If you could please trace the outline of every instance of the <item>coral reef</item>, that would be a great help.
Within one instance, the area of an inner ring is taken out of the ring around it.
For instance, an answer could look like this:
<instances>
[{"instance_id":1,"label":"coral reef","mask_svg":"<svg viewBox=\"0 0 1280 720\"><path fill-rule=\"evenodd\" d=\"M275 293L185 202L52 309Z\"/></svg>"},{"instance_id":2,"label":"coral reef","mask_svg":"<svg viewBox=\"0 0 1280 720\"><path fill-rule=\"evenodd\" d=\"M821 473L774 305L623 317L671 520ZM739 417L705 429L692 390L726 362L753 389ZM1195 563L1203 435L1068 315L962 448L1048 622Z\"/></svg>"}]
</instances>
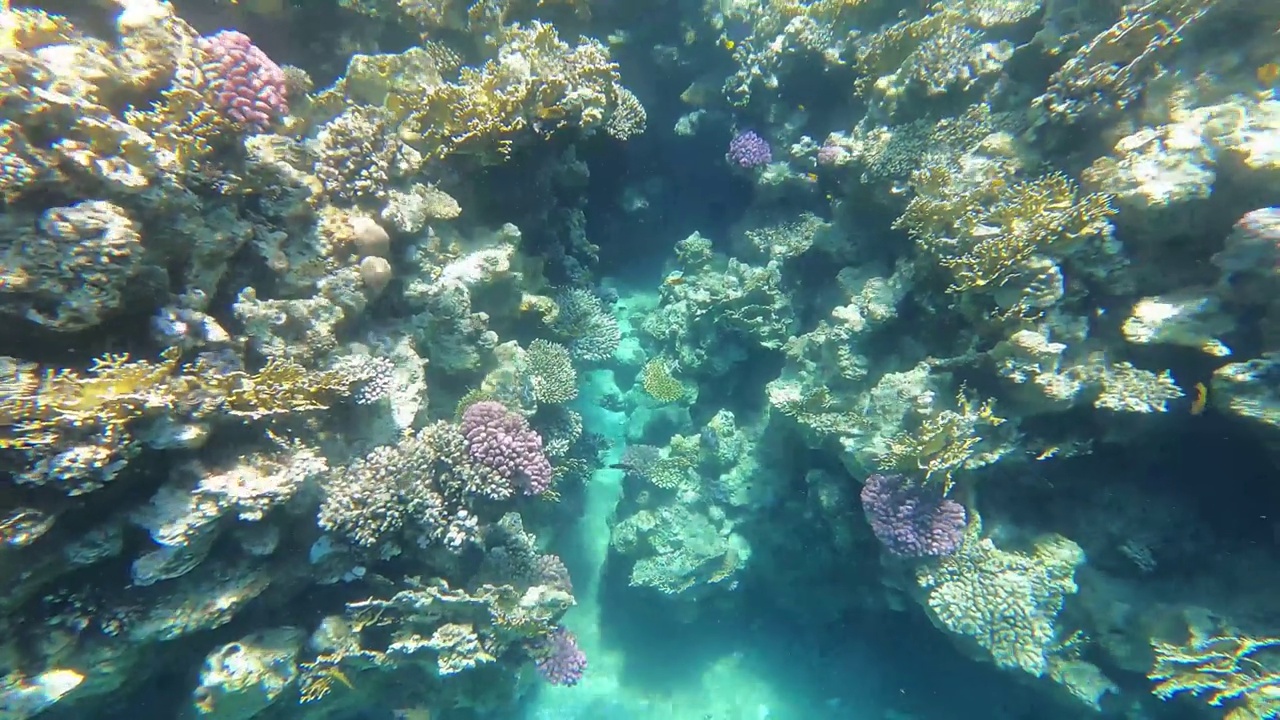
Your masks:
<instances>
[{"instance_id":1,"label":"coral reef","mask_svg":"<svg viewBox=\"0 0 1280 720\"><path fill-rule=\"evenodd\" d=\"M700 685L723 696L726 676L772 690L774 676L741 660L766 647L818 680L843 669L841 652L803 646L811 637L851 644L848 628L891 616L903 628L935 633L1021 684L982 715L1229 718L1280 717L1276 552L1270 480L1280 462L1280 3L1235 0L707 0L642 6L589 0L257 0L0 3L0 718L113 717L134 706L160 717L629 717L631 644L665 622L758 640L757 628L787 624L786 654L770 640L707 662ZM840 696L785 704L655 710L690 717L838 716L853 712ZM923 695L904 690L867 715L930 717ZM887 651L859 632L855 654Z\"/></svg>"}]
</instances>

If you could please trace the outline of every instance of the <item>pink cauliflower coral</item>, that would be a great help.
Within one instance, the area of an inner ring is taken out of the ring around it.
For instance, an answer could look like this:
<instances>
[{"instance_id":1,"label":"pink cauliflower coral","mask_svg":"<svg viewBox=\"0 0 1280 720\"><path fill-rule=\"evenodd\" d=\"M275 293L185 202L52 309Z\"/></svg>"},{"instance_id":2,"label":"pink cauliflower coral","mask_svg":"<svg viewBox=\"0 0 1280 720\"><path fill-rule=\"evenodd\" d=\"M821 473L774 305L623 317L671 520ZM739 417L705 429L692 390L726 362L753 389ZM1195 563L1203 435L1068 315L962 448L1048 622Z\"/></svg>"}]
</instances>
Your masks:
<instances>
[{"instance_id":1,"label":"pink cauliflower coral","mask_svg":"<svg viewBox=\"0 0 1280 720\"><path fill-rule=\"evenodd\" d=\"M553 476L552 468L543 450L542 439L529 425L524 417L493 401L481 401L470 406L464 411L461 427L472 460L496 472L504 478L520 484L527 495L541 494L551 487Z\"/></svg>"},{"instance_id":2,"label":"pink cauliflower coral","mask_svg":"<svg viewBox=\"0 0 1280 720\"><path fill-rule=\"evenodd\" d=\"M233 30L225 30L212 35L199 38L198 45L207 58L202 68L214 106L224 115L244 127L259 131L267 129L274 121L288 114L284 71L244 34Z\"/></svg>"}]
</instances>

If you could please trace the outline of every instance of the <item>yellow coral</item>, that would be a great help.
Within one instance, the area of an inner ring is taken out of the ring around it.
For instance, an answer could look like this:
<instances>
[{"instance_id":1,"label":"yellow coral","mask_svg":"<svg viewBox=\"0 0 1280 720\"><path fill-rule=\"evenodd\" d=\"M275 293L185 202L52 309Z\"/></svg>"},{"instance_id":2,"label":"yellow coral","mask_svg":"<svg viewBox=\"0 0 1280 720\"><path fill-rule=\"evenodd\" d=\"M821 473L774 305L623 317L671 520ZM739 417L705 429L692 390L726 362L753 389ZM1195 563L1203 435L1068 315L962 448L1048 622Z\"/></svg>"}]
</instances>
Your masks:
<instances>
[{"instance_id":1,"label":"yellow coral","mask_svg":"<svg viewBox=\"0 0 1280 720\"><path fill-rule=\"evenodd\" d=\"M144 417L168 414L202 417L217 413L253 418L325 408L328 397L347 393L350 381L338 372L312 373L289 361L274 360L257 373L225 372L200 361L180 369L180 351L171 348L163 353L159 362L132 359L126 354L108 354L94 361L84 373L63 369L37 374L34 364L11 363L0 385L5 391L0 399L0 449L53 450L75 439L108 448L117 448L127 441L129 424Z\"/></svg>"},{"instance_id":2,"label":"yellow coral","mask_svg":"<svg viewBox=\"0 0 1280 720\"><path fill-rule=\"evenodd\" d=\"M1157 641L1152 642L1155 659L1148 677L1156 683L1152 692L1166 701L1181 692L1204 698L1211 706L1233 705L1225 720L1264 720L1280 716L1280 638L1262 637L1257 638L1234 634L1199 637L1194 634L1186 645L1178 645Z\"/></svg>"},{"instance_id":3,"label":"yellow coral","mask_svg":"<svg viewBox=\"0 0 1280 720\"><path fill-rule=\"evenodd\" d=\"M1109 219L1115 212L1109 196L1098 192L1082 196L1076 184L1060 172L1011 184L1001 173L980 185L964 188L947 168L929 167L912 176L917 193L894 226L907 229L919 246L952 274L951 292L991 289L1002 286L1021 273L1033 254L1061 255L1081 239L1110 231Z\"/></svg>"},{"instance_id":4,"label":"yellow coral","mask_svg":"<svg viewBox=\"0 0 1280 720\"><path fill-rule=\"evenodd\" d=\"M646 363L641 372L641 380L644 391L651 397L661 403L676 403L685 397L686 389L672 374L667 362L661 358L653 358Z\"/></svg>"},{"instance_id":5,"label":"yellow coral","mask_svg":"<svg viewBox=\"0 0 1280 720\"><path fill-rule=\"evenodd\" d=\"M1070 539L1056 535L1038 538L1031 553L1005 551L995 546L990 538L981 537L981 518L974 512L960 548L955 554L922 565L917 571L917 583L926 593L926 608L940 625L949 631L970 638L987 651L998 666L1019 669L1038 678L1049 669L1050 659L1067 649L1059 638L1056 620L1067 596L1075 593L1074 571L1084 560L1083 550Z\"/></svg>"},{"instance_id":6,"label":"yellow coral","mask_svg":"<svg viewBox=\"0 0 1280 720\"><path fill-rule=\"evenodd\" d=\"M989 399L976 407L962 392L957 397L958 411L942 410L927 417L916 430L897 434L888 440L889 449L878 459L883 468L911 474L923 472L924 483L942 482L944 494L949 493L954 484L954 472L964 468L975 455L975 448L983 440L976 430L980 426L997 426L1006 421L993 413L994 401Z\"/></svg>"},{"instance_id":7,"label":"yellow coral","mask_svg":"<svg viewBox=\"0 0 1280 720\"><path fill-rule=\"evenodd\" d=\"M401 136L423 155L440 158L458 152L505 156L517 132L531 128L545 134L572 124L591 126L603 123L612 105L617 102L618 73L605 48L594 40L583 40L574 48L561 41L552 25L535 22L526 27L514 26L505 30L500 57L477 68L463 67L457 81L420 88L393 88L387 98L387 107L402 129Z\"/></svg>"}]
</instances>

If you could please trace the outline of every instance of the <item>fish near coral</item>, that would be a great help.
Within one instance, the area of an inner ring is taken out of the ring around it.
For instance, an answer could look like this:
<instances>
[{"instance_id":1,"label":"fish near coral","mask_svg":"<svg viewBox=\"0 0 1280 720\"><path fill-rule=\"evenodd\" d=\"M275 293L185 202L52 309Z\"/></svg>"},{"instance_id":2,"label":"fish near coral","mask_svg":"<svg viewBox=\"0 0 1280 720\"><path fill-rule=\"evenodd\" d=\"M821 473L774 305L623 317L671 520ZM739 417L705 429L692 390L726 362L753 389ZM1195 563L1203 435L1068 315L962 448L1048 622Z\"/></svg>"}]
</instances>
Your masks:
<instances>
[{"instance_id":1,"label":"fish near coral","mask_svg":"<svg viewBox=\"0 0 1280 720\"><path fill-rule=\"evenodd\" d=\"M1256 71L1256 78L1265 88L1269 88L1275 85L1280 79L1280 63L1271 62L1260 66Z\"/></svg>"},{"instance_id":2,"label":"fish near coral","mask_svg":"<svg viewBox=\"0 0 1280 720\"><path fill-rule=\"evenodd\" d=\"M1190 414L1195 415L1199 415L1203 413L1207 404L1208 391L1206 385L1202 382L1197 382L1194 387L1195 394L1190 409Z\"/></svg>"}]
</instances>

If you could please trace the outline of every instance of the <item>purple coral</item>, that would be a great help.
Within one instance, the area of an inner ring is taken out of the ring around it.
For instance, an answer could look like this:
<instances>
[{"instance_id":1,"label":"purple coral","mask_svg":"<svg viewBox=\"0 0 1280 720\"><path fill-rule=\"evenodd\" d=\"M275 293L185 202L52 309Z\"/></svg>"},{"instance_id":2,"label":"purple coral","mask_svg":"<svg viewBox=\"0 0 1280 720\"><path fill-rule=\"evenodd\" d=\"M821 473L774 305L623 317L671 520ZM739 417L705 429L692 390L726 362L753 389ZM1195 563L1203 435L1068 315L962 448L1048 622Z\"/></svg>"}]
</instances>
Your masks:
<instances>
[{"instance_id":1,"label":"purple coral","mask_svg":"<svg viewBox=\"0 0 1280 720\"><path fill-rule=\"evenodd\" d=\"M566 686L576 685L582 678L587 666L587 658L578 645L574 634L563 627L556 627L549 636L538 642L532 649L538 671L545 680L553 685Z\"/></svg>"},{"instance_id":2,"label":"purple coral","mask_svg":"<svg viewBox=\"0 0 1280 720\"><path fill-rule=\"evenodd\" d=\"M766 140L753 131L748 130L737 135L730 142L726 158L730 163L742 168L749 169L764 165L770 162L772 158L770 146Z\"/></svg>"},{"instance_id":3,"label":"purple coral","mask_svg":"<svg viewBox=\"0 0 1280 720\"><path fill-rule=\"evenodd\" d=\"M206 57L203 69L213 103L221 113L242 126L260 131L265 130L275 120L287 114L286 79L283 70L244 34L233 30L224 30L212 35L199 38L198 45Z\"/></svg>"},{"instance_id":4,"label":"purple coral","mask_svg":"<svg viewBox=\"0 0 1280 720\"><path fill-rule=\"evenodd\" d=\"M464 411L461 426L470 457L475 461L497 473L505 479L520 483L526 495L538 495L550 488L553 478L553 470L543 450L542 439L529 425L525 417L494 401L483 401L472 404Z\"/></svg>"},{"instance_id":5,"label":"purple coral","mask_svg":"<svg viewBox=\"0 0 1280 720\"><path fill-rule=\"evenodd\" d=\"M874 474L868 477L861 492L862 506L875 535L894 554L905 557L944 556L952 554L959 547L967 520L965 507L927 488L910 482L902 476Z\"/></svg>"}]
</instances>

